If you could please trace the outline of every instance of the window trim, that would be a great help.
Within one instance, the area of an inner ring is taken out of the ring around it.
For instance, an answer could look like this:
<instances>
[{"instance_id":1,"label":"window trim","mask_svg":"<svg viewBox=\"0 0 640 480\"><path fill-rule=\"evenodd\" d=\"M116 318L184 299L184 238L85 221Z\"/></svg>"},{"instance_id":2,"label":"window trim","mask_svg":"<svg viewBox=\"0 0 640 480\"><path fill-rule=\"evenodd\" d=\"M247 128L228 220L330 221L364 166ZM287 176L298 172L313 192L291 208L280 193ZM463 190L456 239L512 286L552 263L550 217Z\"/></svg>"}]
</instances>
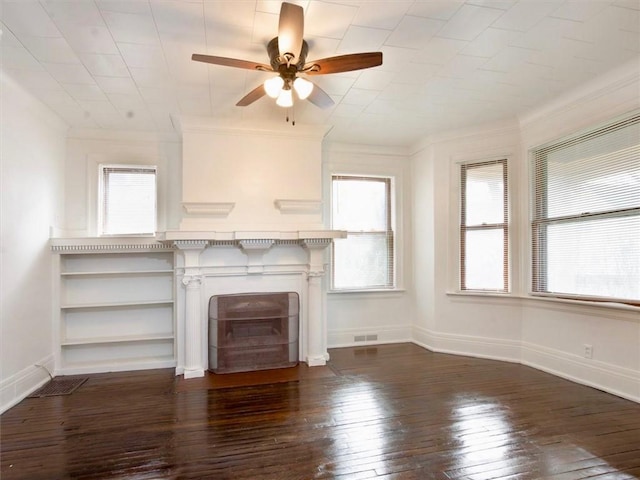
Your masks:
<instances>
[{"instance_id":1,"label":"window trim","mask_svg":"<svg viewBox=\"0 0 640 480\"><path fill-rule=\"evenodd\" d=\"M96 228L98 237L117 237L121 236L134 237L155 237L158 226L158 165L100 163L98 164L97 193ZM154 232L120 234L116 233L105 233L104 229L105 225L105 183L106 179L105 174L108 169L127 171L132 172L139 171L154 172L155 197L154 208L155 212L154 217Z\"/></svg>"},{"instance_id":2,"label":"window trim","mask_svg":"<svg viewBox=\"0 0 640 480\"><path fill-rule=\"evenodd\" d=\"M582 294L577 294L546 291L547 274L542 273L548 268L546 260L546 250L541 246L544 227L552 224L573 223L597 219L620 218L631 215L635 212L640 211L640 207L635 207L592 213L586 213L547 218L547 201L536 202L540 183L547 183L546 161L542 166L536 159L538 155L567 146L578 144L582 141L598 136L609 130L616 130L619 125L636 121L640 116L640 111L634 111L580 130L551 141L529 148L528 153L529 166L530 204L529 232L530 250L529 266L530 270L529 282L530 296L549 300L553 299L561 301L604 303L624 305L634 307L640 307L640 300Z\"/></svg>"},{"instance_id":3,"label":"window trim","mask_svg":"<svg viewBox=\"0 0 640 480\"><path fill-rule=\"evenodd\" d=\"M389 242L389 259L388 286L383 286L338 288L335 287L335 243L332 242L330 253L330 264L331 268L329 282L329 291L333 293L376 292L383 292L398 291L397 273L398 267L397 244L398 236L396 230L396 203L395 199L396 191L396 179L394 175L388 175L364 174L333 173L329 175L329 188L330 198L333 198L333 180L355 180L378 181L386 183L386 195L387 201L386 210L386 214L387 231L369 231L365 232L359 231L347 231L347 235L352 234L361 234L365 233L390 235ZM332 226L333 222L332 214L333 205L329 208Z\"/></svg>"},{"instance_id":4,"label":"window trim","mask_svg":"<svg viewBox=\"0 0 640 480\"><path fill-rule=\"evenodd\" d=\"M458 289L459 293L482 294L495 294L504 295L510 293L510 244L511 240L510 229L509 162L508 156L491 159L470 161L458 163L459 181L459 190L458 255ZM503 289L488 289L466 288L465 283L466 273L465 269L466 249L466 231L499 230L503 230ZM499 164L503 166L502 174L503 186L503 222L498 223L467 226L465 221L466 203L466 175L467 169Z\"/></svg>"}]
</instances>

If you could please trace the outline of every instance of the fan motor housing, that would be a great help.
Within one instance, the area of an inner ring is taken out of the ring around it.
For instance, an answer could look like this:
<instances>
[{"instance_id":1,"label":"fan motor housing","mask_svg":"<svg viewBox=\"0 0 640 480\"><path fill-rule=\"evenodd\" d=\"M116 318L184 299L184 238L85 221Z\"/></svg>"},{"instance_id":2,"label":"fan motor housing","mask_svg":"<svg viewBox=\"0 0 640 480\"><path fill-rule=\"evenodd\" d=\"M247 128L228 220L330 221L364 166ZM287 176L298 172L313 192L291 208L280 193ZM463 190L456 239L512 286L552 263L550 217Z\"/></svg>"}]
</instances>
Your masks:
<instances>
[{"instance_id":1,"label":"fan motor housing","mask_svg":"<svg viewBox=\"0 0 640 480\"><path fill-rule=\"evenodd\" d=\"M287 59L280 54L278 47L278 37L274 37L267 45L267 50L270 60L270 64L275 71L281 71L281 65L287 65ZM305 63L308 50L308 46L307 41L303 40L300 54L295 65L294 64L296 70L302 69Z\"/></svg>"}]
</instances>

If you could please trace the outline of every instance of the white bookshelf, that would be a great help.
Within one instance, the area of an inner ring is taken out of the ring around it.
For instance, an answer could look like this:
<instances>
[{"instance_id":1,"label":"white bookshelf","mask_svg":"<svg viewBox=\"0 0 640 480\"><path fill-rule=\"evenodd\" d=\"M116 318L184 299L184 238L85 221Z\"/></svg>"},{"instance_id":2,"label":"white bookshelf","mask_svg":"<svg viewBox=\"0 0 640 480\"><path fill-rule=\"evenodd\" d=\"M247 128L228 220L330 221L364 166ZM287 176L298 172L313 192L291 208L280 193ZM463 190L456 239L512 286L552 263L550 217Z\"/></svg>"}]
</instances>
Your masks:
<instances>
[{"instance_id":1,"label":"white bookshelf","mask_svg":"<svg viewBox=\"0 0 640 480\"><path fill-rule=\"evenodd\" d=\"M52 240L52 249L55 255L55 277L58 287L57 301L58 321L54 331L57 347L56 374L71 374L175 367L174 251L147 239Z\"/></svg>"}]
</instances>

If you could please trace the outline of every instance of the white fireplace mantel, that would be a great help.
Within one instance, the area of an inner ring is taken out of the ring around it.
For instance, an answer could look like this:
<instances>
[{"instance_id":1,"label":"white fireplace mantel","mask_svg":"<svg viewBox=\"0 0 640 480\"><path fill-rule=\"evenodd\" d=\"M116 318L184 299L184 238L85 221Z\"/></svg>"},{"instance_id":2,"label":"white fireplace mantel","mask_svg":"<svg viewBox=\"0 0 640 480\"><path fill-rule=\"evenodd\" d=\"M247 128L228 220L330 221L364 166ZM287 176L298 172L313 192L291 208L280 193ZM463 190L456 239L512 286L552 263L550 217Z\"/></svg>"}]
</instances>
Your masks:
<instances>
[{"instance_id":1,"label":"white fireplace mantel","mask_svg":"<svg viewBox=\"0 0 640 480\"><path fill-rule=\"evenodd\" d=\"M205 307L210 293L245 278L250 282L262 277L270 282L290 282L292 289L297 289L303 302L301 309L302 324L300 330L301 359L311 366L325 365L328 360L326 330L326 294L322 280L325 273L325 252L334 240L346 237L346 232L336 230L281 231L191 231L178 230L164 232L158 236L159 243L176 249L177 254L182 256L184 268L176 270L177 284L183 291L183 295L178 295L177 308L177 333L176 340L178 349L176 374L183 374L185 379L204 376L207 366L207 311ZM298 264L291 264L291 258L283 265L273 265L274 257L269 257L269 265L265 261L268 252L276 246L286 248L299 248L306 253L299 257ZM212 269L208 263L213 255L223 255L225 250L240 251L247 257L244 264Z\"/></svg>"},{"instance_id":2,"label":"white fireplace mantel","mask_svg":"<svg viewBox=\"0 0 640 480\"><path fill-rule=\"evenodd\" d=\"M336 230L282 231L197 231L172 230L157 233L157 239L164 243L172 243L182 241L196 241L223 242L247 240L272 240L276 242L291 241L297 241L301 242L309 240L320 240L324 239L331 240L342 238L346 238L346 231Z\"/></svg>"}]
</instances>

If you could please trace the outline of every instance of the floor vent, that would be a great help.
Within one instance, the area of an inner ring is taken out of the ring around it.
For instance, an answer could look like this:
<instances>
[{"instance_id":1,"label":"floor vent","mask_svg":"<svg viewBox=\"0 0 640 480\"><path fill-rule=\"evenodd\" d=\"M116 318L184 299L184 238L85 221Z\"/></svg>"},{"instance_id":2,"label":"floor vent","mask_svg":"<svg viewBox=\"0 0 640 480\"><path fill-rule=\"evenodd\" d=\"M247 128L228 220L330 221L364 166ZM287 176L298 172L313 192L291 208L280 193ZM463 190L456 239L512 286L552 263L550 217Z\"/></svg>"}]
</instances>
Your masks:
<instances>
[{"instance_id":1,"label":"floor vent","mask_svg":"<svg viewBox=\"0 0 640 480\"><path fill-rule=\"evenodd\" d=\"M378 339L378 335L376 334L368 334L366 335L358 335L354 336L354 342L360 342L377 341Z\"/></svg>"},{"instance_id":2,"label":"floor vent","mask_svg":"<svg viewBox=\"0 0 640 480\"><path fill-rule=\"evenodd\" d=\"M72 393L89 379L87 378L66 379L64 378L53 378L52 380L28 396L28 398L36 398L53 396L68 395Z\"/></svg>"}]
</instances>

